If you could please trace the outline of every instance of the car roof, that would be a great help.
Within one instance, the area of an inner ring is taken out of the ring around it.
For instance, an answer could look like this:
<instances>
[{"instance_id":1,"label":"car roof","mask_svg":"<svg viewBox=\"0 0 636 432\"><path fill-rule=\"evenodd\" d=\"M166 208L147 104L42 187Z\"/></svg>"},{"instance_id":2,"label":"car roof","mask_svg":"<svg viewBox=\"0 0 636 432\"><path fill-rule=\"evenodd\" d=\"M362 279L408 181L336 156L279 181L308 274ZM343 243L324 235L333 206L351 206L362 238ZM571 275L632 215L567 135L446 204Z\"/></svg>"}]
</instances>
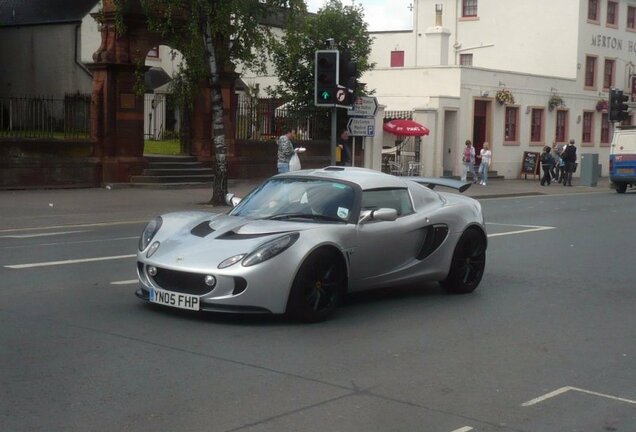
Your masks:
<instances>
[{"instance_id":1,"label":"car roof","mask_svg":"<svg viewBox=\"0 0 636 432\"><path fill-rule=\"evenodd\" d=\"M328 167L317 169L308 169L278 175L278 176L301 178L306 177L345 181L357 184L364 190L383 188L407 188L406 182L398 177L380 172L375 170L354 167L328 166Z\"/></svg>"}]
</instances>

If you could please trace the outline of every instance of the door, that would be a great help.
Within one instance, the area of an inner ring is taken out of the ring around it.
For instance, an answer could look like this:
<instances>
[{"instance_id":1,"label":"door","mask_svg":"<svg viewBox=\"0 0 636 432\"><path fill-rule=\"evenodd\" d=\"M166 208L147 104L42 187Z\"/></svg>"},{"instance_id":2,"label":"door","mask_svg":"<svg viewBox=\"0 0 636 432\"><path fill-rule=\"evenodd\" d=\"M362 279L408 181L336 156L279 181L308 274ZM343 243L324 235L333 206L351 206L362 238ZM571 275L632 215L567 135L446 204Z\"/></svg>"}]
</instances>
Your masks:
<instances>
[{"instance_id":1,"label":"door","mask_svg":"<svg viewBox=\"0 0 636 432\"><path fill-rule=\"evenodd\" d=\"M473 132L473 145L475 149L475 153L478 155L483 147L483 143L487 141L488 125L488 114L490 101L482 100L475 100L474 107ZM476 158L476 164L480 164L480 159Z\"/></svg>"}]
</instances>

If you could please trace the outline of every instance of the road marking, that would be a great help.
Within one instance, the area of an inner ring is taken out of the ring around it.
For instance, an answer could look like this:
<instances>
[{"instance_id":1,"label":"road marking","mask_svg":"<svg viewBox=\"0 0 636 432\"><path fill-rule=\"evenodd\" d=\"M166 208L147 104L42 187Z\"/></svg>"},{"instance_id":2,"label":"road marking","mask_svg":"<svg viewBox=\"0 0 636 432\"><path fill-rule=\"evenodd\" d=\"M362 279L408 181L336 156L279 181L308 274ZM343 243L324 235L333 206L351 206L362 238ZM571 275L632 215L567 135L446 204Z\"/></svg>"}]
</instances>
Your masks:
<instances>
[{"instance_id":1,"label":"road marking","mask_svg":"<svg viewBox=\"0 0 636 432\"><path fill-rule=\"evenodd\" d=\"M486 225L496 225L505 226L527 228L525 229L506 232L500 233L496 233L488 234L488 237L494 237L519 234L549 230L556 229L556 227L544 226L522 225L517 224L513 224L495 223L487 222Z\"/></svg>"},{"instance_id":2,"label":"road marking","mask_svg":"<svg viewBox=\"0 0 636 432\"><path fill-rule=\"evenodd\" d=\"M131 258L136 257L136 253L131 255L112 256L106 257L102 257L82 259L69 260L48 262L44 262L28 264L9 265L5 265L4 267L14 269L22 269L39 267L52 266L73 264L80 263L92 262L112 260L123 259Z\"/></svg>"},{"instance_id":3,"label":"road marking","mask_svg":"<svg viewBox=\"0 0 636 432\"><path fill-rule=\"evenodd\" d=\"M457 429L451 432L468 432L473 430L473 428L471 427L465 426L467 427L464 427Z\"/></svg>"},{"instance_id":4,"label":"road marking","mask_svg":"<svg viewBox=\"0 0 636 432\"><path fill-rule=\"evenodd\" d=\"M52 229L84 228L87 227L104 227L122 225L132 224L147 223L149 219L144 220L132 221L123 221L103 223L82 224L70 225L44 226L38 227L22 228L4 229L0 230L0 233L15 232L22 232L43 230Z\"/></svg>"},{"instance_id":5,"label":"road marking","mask_svg":"<svg viewBox=\"0 0 636 432\"><path fill-rule=\"evenodd\" d=\"M128 280L112 282L109 284L114 285L127 285L134 284L138 283L138 279L134 279L132 280Z\"/></svg>"},{"instance_id":6,"label":"road marking","mask_svg":"<svg viewBox=\"0 0 636 432\"><path fill-rule=\"evenodd\" d=\"M104 239L87 240L75 241L59 242L47 243L31 244L27 245L24 244L20 245L4 246L0 246L0 249L30 248L46 246L68 245L79 244L94 243L98 243L118 241L128 240L139 239L139 236L132 237L124 237Z\"/></svg>"},{"instance_id":7,"label":"road marking","mask_svg":"<svg viewBox=\"0 0 636 432\"><path fill-rule=\"evenodd\" d=\"M567 386L558 389L539 397L523 403L521 406L526 407L538 404L546 400L560 395L569 391L574 391L578 392L592 395L608 399L631 404L636 404L636 400L632 400L611 395L596 392L578 388L569 386Z\"/></svg>"},{"instance_id":8,"label":"road marking","mask_svg":"<svg viewBox=\"0 0 636 432\"><path fill-rule=\"evenodd\" d=\"M53 232L46 233L32 234L22 234L8 235L0 236L0 238L8 238L23 239L40 237L51 236L71 234L78 233L89 232L86 230L80 230L76 231Z\"/></svg>"}]
</instances>

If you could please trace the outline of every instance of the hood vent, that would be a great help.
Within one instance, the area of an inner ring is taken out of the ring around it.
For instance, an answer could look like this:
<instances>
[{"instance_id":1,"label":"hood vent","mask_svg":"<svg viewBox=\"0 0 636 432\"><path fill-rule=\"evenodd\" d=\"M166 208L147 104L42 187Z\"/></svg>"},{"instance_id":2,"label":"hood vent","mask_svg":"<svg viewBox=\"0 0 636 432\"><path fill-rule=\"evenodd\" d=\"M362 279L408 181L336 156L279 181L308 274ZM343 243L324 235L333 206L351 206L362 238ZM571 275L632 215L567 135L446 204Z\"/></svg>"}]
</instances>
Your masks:
<instances>
[{"instance_id":1,"label":"hood vent","mask_svg":"<svg viewBox=\"0 0 636 432\"><path fill-rule=\"evenodd\" d=\"M258 238L265 237L277 234L286 232L287 231L279 232L267 232L259 233L241 234L234 231L229 231L224 233L217 237L218 239L223 240L245 240Z\"/></svg>"},{"instance_id":2,"label":"hood vent","mask_svg":"<svg viewBox=\"0 0 636 432\"><path fill-rule=\"evenodd\" d=\"M203 238L215 231L210 226L210 221L205 221L196 226L191 230L191 234L196 236L199 237Z\"/></svg>"}]
</instances>

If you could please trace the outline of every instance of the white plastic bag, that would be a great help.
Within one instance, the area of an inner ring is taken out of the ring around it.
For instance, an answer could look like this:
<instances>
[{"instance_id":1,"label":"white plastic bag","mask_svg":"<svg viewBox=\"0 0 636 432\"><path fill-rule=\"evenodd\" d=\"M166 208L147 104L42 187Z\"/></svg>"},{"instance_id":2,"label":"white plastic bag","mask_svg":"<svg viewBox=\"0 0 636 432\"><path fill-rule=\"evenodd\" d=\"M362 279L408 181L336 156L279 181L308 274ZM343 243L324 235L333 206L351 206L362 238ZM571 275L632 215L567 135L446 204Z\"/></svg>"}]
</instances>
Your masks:
<instances>
[{"instance_id":1,"label":"white plastic bag","mask_svg":"<svg viewBox=\"0 0 636 432\"><path fill-rule=\"evenodd\" d=\"M301 165L300 160L297 154L298 153L294 153L291 158L289 164L289 168L290 172L292 171L296 171L301 169Z\"/></svg>"}]
</instances>

